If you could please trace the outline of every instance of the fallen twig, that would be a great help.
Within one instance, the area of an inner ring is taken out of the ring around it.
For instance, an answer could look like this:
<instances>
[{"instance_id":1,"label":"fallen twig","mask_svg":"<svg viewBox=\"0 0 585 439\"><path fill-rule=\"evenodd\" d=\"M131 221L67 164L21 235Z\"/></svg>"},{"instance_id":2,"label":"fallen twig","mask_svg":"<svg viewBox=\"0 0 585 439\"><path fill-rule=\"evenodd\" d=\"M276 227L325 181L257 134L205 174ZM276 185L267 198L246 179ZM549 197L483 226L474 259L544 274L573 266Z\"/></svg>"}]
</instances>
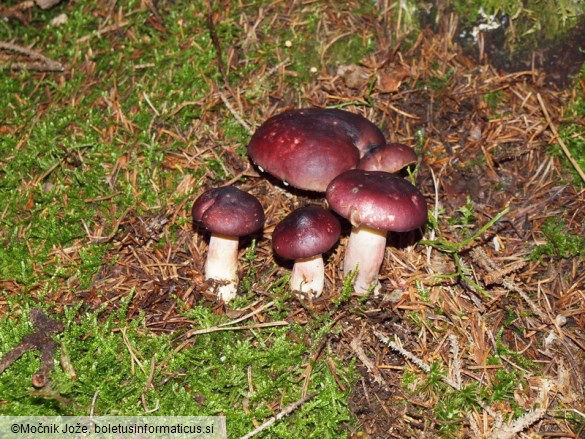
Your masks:
<instances>
[{"instance_id":1,"label":"fallen twig","mask_svg":"<svg viewBox=\"0 0 585 439\"><path fill-rule=\"evenodd\" d=\"M118 23L113 24L105 27L82 37L77 40L77 43L82 43L90 39L95 36L99 37L107 33L116 31L128 25L130 21L123 20Z\"/></svg>"},{"instance_id":2,"label":"fallen twig","mask_svg":"<svg viewBox=\"0 0 585 439\"><path fill-rule=\"evenodd\" d=\"M213 13L209 12L206 17L206 22L211 39L216 53L217 66L223 79L225 84L228 84L225 66L223 59L221 44L219 39L213 18ZM208 8L211 10L211 7Z\"/></svg>"},{"instance_id":3,"label":"fallen twig","mask_svg":"<svg viewBox=\"0 0 585 439\"><path fill-rule=\"evenodd\" d=\"M307 395L299 400L289 405L276 415L272 417L254 430L243 436L239 439L248 439L263 431L268 428L276 422L284 417L288 415L303 405L315 396L316 396L316 393L312 393Z\"/></svg>"},{"instance_id":4,"label":"fallen twig","mask_svg":"<svg viewBox=\"0 0 585 439\"><path fill-rule=\"evenodd\" d=\"M376 366L374 362L367 355L364 350L362 341L361 334L356 337L352 338L350 343L350 347L367 369L369 373L373 374L374 381L380 385L387 385L379 370Z\"/></svg>"},{"instance_id":5,"label":"fallen twig","mask_svg":"<svg viewBox=\"0 0 585 439\"><path fill-rule=\"evenodd\" d=\"M225 95L220 91L218 93L221 99L230 112L241 126L251 135L253 134L253 131L248 123L243 120L243 119L230 103Z\"/></svg>"},{"instance_id":6,"label":"fallen twig","mask_svg":"<svg viewBox=\"0 0 585 439\"><path fill-rule=\"evenodd\" d=\"M452 357L452 366L454 381L458 390L462 389L461 366L461 361L459 357L459 345L457 337L452 334L448 337L451 344L450 352Z\"/></svg>"},{"instance_id":7,"label":"fallen twig","mask_svg":"<svg viewBox=\"0 0 585 439\"><path fill-rule=\"evenodd\" d=\"M27 22L23 16L22 13L36 6L40 7L42 9L48 9L58 4L62 0L25 0L14 5L7 7L3 7L0 3L0 18L16 18L23 22Z\"/></svg>"},{"instance_id":8,"label":"fallen twig","mask_svg":"<svg viewBox=\"0 0 585 439\"><path fill-rule=\"evenodd\" d=\"M218 325L218 327L221 327L230 326L245 320L258 314L264 310L269 308L273 306L275 303L275 301L272 301L265 304L251 312L240 317L234 320Z\"/></svg>"},{"instance_id":9,"label":"fallen twig","mask_svg":"<svg viewBox=\"0 0 585 439\"><path fill-rule=\"evenodd\" d=\"M188 337L222 331L230 331L254 329L270 327L285 326L290 324L286 321L277 321L275 322L268 322L255 324L251 325L233 326L219 326L203 329L189 331L184 335Z\"/></svg>"},{"instance_id":10,"label":"fallen twig","mask_svg":"<svg viewBox=\"0 0 585 439\"><path fill-rule=\"evenodd\" d=\"M422 360L393 341L386 335L378 331L374 330L374 334L385 344L393 350L411 362L422 370L427 373L431 373L431 367L426 363ZM451 379L447 377L442 377L442 380L450 386L457 390L460 390L460 388L456 382Z\"/></svg>"},{"instance_id":11,"label":"fallen twig","mask_svg":"<svg viewBox=\"0 0 585 439\"><path fill-rule=\"evenodd\" d=\"M268 322L255 324L251 325L233 326L217 326L203 329L193 330L188 331L182 336L187 339L179 345L174 351L179 351L189 342L191 338L197 335L201 335L215 332L226 331L231 331L246 330L264 328L271 327L286 326L290 323L286 321L277 321L275 322Z\"/></svg>"},{"instance_id":12,"label":"fallen twig","mask_svg":"<svg viewBox=\"0 0 585 439\"><path fill-rule=\"evenodd\" d=\"M83 224L85 229L89 239L90 239L90 243L95 244L99 244L108 242L112 240L116 235L120 227L122 222L125 218L128 213L133 209L134 209L135 205L132 205L124 211L122 215L118 218L113 226L110 234L106 236L95 236L91 235L88 228L84 222Z\"/></svg>"},{"instance_id":13,"label":"fallen twig","mask_svg":"<svg viewBox=\"0 0 585 439\"><path fill-rule=\"evenodd\" d=\"M539 409L532 410L526 413L512 422L494 430L489 436L489 439L512 439L517 437L517 434L541 419L546 415L547 410L543 408L537 408Z\"/></svg>"},{"instance_id":14,"label":"fallen twig","mask_svg":"<svg viewBox=\"0 0 585 439\"><path fill-rule=\"evenodd\" d=\"M507 276L501 274L506 272L489 258L480 247L474 249L471 253L475 261L481 265L484 269L488 270L489 282L498 283L505 287L509 291L518 293L523 300L528 304L531 309L543 323L551 323L551 321L522 288L521 288Z\"/></svg>"},{"instance_id":15,"label":"fallen twig","mask_svg":"<svg viewBox=\"0 0 585 439\"><path fill-rule=\"evenodd\" d=\"M28 48L13 43L5 42L0 42L0 50L15 52L25 55L32 59L40 62L41 63L35 62L30 63L22 62L14 62L7 65L4 67L13 70L24 70L47 71L52 71L61 72L65 70L64 66L59 62L52 60L38 52Z\"/></svg>"},{"instance_id":16,"label":"fallen twig","mask_svg":"<svg viewBox=\"0 0 585 439\"><path fill-rule=\"evenodd\" d=\"M396 343L390 340L388 336L378 331L374 330L374 334L385 344L411 362L425 372L430 374L431 370L429 365L419 358ZM479 398L476 402L488 415L495 419L499 419L500 417L499 413L495 412L481 400ZM442 381L458 391L461 390L461 384L447 377L442 377Z\"/></svg>"},{"instance_id":17,"label":"fallen twig","mask_svg":"<svg viewBox=\"0 0 585 439\"><path fill-rule=\"evenodd\" d=\"M486 285L489 285L502 282L503 278L508 275L521 269L527 265L527 261L521 260L512 263L502 268L497 270L491 271L484 276L483 279Z\"/></svg>"}]
</instances>

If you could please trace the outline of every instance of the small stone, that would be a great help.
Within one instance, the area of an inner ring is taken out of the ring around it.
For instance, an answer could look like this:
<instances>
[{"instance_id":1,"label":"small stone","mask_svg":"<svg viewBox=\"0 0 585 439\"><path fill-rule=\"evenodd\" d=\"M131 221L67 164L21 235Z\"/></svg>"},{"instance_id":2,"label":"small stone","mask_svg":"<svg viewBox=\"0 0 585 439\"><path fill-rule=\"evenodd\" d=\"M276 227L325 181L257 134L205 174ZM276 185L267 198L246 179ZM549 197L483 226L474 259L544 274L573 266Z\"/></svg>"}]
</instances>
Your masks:
<instances>
[{"instance_id":1,"label":"small stone","mask_svg":"<svg viewBox=\"0 0 585 439\"><path fill-rule=\"evenodd\" d=\"M67 23L68 19L67 15L64 13L62 13L55 17L50 21L51 26L56 27L63 25Z\"/></svg>"}]
</instances>

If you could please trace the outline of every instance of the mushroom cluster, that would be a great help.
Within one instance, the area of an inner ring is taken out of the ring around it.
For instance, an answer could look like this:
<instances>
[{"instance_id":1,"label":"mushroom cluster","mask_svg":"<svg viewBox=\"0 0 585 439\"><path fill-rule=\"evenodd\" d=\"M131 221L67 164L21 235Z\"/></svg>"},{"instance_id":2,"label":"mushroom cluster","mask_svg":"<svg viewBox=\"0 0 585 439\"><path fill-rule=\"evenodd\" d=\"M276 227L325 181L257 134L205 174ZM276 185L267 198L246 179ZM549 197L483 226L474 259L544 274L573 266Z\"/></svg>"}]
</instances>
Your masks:
<instances>
[{"instance_id":1,"label":"mushroom cluster","mask_svg":"<svg viewBox=\"0 0 585 439\"><path fill-rule=\"evenodd\" d=\"M372 290L377 294L381 287L377 277L384 258L387 233L415 230L423 226L427 216L427 206L423 195L409 182L395 173L417 162L417 156L410 147L397 143L387 143L382 133L376 125L360 115L337 109L306 108L286 111L268 119L254 133L248 145L248 156L258 169L271 175L285 184L302 190L325 193L327 202L334 212L351 223L352 229L347 245L344 263L344 275L355 273L353 288L358 295ZM264 213L261 205L255 197L233 187L222 187L205 192L195 202L192 211L194 221L201 224L211 232L204 277L216 280L219 299L227 303L236 296L238 280L237 272L238 238L259 231L264 225ZM322 293L324 285L324 266L323 255L337 243L341 230L340 222L330 210L318 206L306 206L293 211L277 224L272 234L273 253L281 258L294 261L290 283L292 291L315 298Z\"/></svg>"}]
</instances>

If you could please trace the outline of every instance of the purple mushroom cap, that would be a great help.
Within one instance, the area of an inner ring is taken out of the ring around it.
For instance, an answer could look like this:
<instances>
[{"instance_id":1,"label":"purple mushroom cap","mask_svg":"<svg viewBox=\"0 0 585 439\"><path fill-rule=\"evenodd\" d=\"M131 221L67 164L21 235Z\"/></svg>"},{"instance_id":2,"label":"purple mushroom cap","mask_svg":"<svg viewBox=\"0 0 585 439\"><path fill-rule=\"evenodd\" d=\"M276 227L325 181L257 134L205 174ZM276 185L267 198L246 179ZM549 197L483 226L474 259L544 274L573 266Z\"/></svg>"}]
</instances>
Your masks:
<instances>
[{"instance_id":1,"label":"purple mushroom cap","mask_svg":"<svg viewBox=\"0 0 585 439\"><path fill-rule=\"evenodd\" d=\"M404 232L416 229L424 225L427 219L427 205L424 197L417 188L401 177L385 172L355 169L344 172L331 181L327 189L326 196L330 206L333 210L350 221L353 226L365 225L372 228L387 231Z\"/></svg>"},{"instance_id":2,"label":"purple mushroom cap","mask_svg":"<svg viewBox=\"0 0 585 439\"><path fill-rule=\"evenodd\" d=\"M386 143L385 137L376 125L366 118L358 114L338 109L308 109L315 113L315 117L323 123L328 125L332 125L348 134L360 152L360 157L372 149Z\"/></svg>"},{"instance_id":3,"label":"purple mushroom cap","mask_svg":"<svg viewBox=\"0 0 585 439\"><path fill-rule=\"evenodd\" d=\"M259 202L254 196L234 187L228 186L209 190L197 198L192 208L193 220L199 222L211 232L228 236L239 237L251 234L262 228L265 220L263 208Z\"/></svg>"},{"instance_id":4,"label":"purple mushroom cap","mask_svg":"<svg viewBox=\"0 0 585 439\"><path fill-rule=\"evenodd\" d=\"M312 257L323 253L331 249L338 240L341 229L339 221L330 211L318 206L307 206L295 210L285 217L275 228L272 235L273 249L278 255L286 259L299 259Z\"/></svg>"},{"instance_id":5,"label":"purple mushroom cap","mask_svg":"<svg viewBox=\"0 0 585 439\"><path fill-rule=\"evenodd\" d=\"M382 171L391 173L395 173L401 170L407 166L417 162L418 157L414 150L408 146L400 143L391 143L378 146L369 150L359 161L357 168L368 171Z\"/></svg>"},{"instance_id":6,"label":"purple mushroom cap","mask_svg":"<svg viewBox=\"0 0 585 439\"><path fill-rule=\"evenodd\" d=\"M324 192L330 181L342 172L356 167L360 157L368 149L375 145L384 143L384 137L375 125L360 115L340 110L310 108L286 111L270 118L259 127L253 135L248 146L248 153L252 161L262 170L299 189Z\"/></svg>"}]
</instances>

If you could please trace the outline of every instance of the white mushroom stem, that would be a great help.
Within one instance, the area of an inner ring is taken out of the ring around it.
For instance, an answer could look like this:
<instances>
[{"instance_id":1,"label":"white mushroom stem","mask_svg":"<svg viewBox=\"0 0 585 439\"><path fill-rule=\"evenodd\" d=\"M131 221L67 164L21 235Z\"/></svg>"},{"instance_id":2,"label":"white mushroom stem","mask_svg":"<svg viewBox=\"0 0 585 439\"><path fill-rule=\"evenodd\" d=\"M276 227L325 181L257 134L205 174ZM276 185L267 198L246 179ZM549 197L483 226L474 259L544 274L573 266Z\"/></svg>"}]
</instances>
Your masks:
<instances>
[{"instance_id":1,"label":"white mushroom stem","mask_svg":"<svg viewBox=\"0 0 585 439\"><path fill-rule=\"evenodd\" d=\"M205 279L212 279L218 282L218 298L226 303L235 298L237 293L238 279L237 269L238 267L238 247L239 241L238 237L234 237L213 233L210 238L208 252L205 267Z\"/></svg>"},{"instance_id":2,"label":"white mushroom stem","mask_svg":"<svg viewBox=\"0 0 585 439\"><path fill-rule=\"evenodd\" d=\"M291 289L294 291L298 291L311 294L312 298L316 298L320 296L323 290L324 284L324 262L321 254L308 258L296 259L293 267L290 281Z\"/></svg>"},{"instance_id":3,"label":"white mushroom stem","mask_svg":"<svg viewBox=\"0 0 585 439\"><path fill-rule=\"evenodd\" d=\"M354 282L354 291L359 294L364 294L374 285L373 293L377 295L379 293L381 286L378 280L379 273L384 257L386 242L386 231L376 229L362 225L362 226L353 227L347 244L344 262L344 276L357 269L357 273Z\"/></svg>"}]
</instances>

